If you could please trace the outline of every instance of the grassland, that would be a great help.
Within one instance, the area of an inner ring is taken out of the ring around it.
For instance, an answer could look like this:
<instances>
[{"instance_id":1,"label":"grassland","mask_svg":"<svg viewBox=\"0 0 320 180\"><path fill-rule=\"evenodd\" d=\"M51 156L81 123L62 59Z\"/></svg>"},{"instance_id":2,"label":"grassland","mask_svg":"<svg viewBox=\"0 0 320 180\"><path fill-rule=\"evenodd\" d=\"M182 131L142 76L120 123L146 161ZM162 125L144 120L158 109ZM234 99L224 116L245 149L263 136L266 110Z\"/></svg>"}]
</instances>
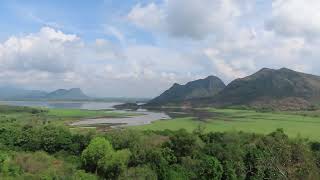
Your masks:
<instances>
[{"instance_id":1,"label":"grassland","mask_svg":"<svg viewBox=\"0 0 320 180\"><path fill-rule=\"evenodd\" d=\"M199 120L197 116L193 114L180 117L169 120L160 120L148 125L138 126L128 128L142 130L163 130L167 129L172 130L177 130L183 128L191 132L200 126L204 128L206 132L212 131L217 132L240 131L267 134L281 127L289 136L294 137L301 136L299 137L308 138L312 140L320 140L320 111L284 112L259 112L252 110L220 109L207 108L201 110L208 112L205 118ZM128 113L123 113L112 111L99 110L95 111L89 110L69 109L35 109L42 111L34 113L35 108L30 108L2 106L0 108L0 123L13 122L25 124L47 123L60 124L67 124L72 121L89 118L110 117L118 117L131 116L134 114ZM77 127L76 130L81 129Z\"/></svg>"},{"instance_id":2,"label":"grassland","mask_svg":"<svg viewBox=\"0 0 320 180\"><path fill-rule=\"evenodd\" d=\"M232 131L240 131L267 134L281 127L290 137L295 137L299 136L303 138L308 138L312 140L320 140L320 112L316 111L310 112L257 112L253 110L216 109L205 109L208 111L213 113L213 115L202 120L198 120L197 118L193 117L178 118L167 120L156 121L152 124L134 127L130 127L130 128L142 130L163 130L167 129L171 130L175 130L183 128L191 132L192 131L200 126L204 127L205 131L223 132Z\"/></svg>"},{"instance_id":3,"label":"grassland","mask_svg":"<svg viewBox=\"0 0 320 180\"><path fill-rule=\"evenodd\" d=\"M123 117L132 116L136 114L119 112L104 110L92 110L70 109L43 109L37 108L19 107L0 105L0 122L4 123L7 122L14 122L24 124L30 124L35 123L48 122L56 124L67 124L75 120L90 118L111 117Z\"/></svg>"}]
</instances>

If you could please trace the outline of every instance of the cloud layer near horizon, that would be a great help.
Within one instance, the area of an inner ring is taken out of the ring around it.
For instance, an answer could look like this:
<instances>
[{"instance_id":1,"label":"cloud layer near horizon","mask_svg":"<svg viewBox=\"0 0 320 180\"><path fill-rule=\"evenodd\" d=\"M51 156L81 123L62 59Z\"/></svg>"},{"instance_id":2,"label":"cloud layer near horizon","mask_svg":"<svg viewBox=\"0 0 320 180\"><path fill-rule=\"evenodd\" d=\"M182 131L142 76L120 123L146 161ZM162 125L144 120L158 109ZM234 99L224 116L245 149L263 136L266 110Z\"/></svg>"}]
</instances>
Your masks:
<instances>
[{"instance_id":1,"label":"cloud layer near horizon","mask_svg":"<svg viewBox=\"0 0 320 180\"><path fill-rule=\"evenodd\" d=\"M21 35L14 35L0 43L0 83L39 89L48 89L78 87L82 88L91 95L98 96L129 96L150 97L155 96L175 82L183 83L210 75L216 75L228 82L236 78L243 77L263 67L277 68L286 67L305 72L319 74L320 65L319 61L320 55L317 50L319 46L320 28L319 14L320 3L316 0L303 1L295 0L274 0L269 3L259 4L260 1L214 0L164 0L158 3L153 2L141 4L135 4L125 13L119 16L119 23L103 25L105 33L114 37L118 42L105 38L97 38L93 41L84 40L82 36L72 33L67 33L62 29L45 26L37 32ZM135 36L136 32L150 35L152 41L141 41Z\"/></svg>"}]
</instances>

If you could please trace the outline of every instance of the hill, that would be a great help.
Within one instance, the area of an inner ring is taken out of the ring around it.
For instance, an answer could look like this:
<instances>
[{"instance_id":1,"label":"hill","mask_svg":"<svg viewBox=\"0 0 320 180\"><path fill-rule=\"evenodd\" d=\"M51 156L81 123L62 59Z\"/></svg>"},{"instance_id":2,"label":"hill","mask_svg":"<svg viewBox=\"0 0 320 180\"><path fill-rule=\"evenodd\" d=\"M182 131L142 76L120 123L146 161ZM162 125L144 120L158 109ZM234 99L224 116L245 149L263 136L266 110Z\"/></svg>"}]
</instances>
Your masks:
<instances>
[{"instance_id":1,"label":"hill","mask_svg":"<svg viewBox=\"0 0 320 180\"><path fill-rule=\"evenodd\" d=\"M63 99L74 100L88 99L89 97L83 93L81 89L79 88L73 88L68 90L64 89L59 89L50 93L48 93L45 97L45 99L52 99L59 100Z\"/></svg>"},{"instance_id":2,"label":"hill","mask_svg":"<svg viewBox=\"0 0 320 180\"><path fill-rule=\"evenodd\" d=\"M149 101L146 106L152 106L163 105L171 103L179 103L183 101L190 100L196 98L200 98L209 97L213 96L225 88L225 84L222 81L222 80L217 77L213 76L206 77L208 78L192 81L184 85L182 85L175 83L171 88L167 90L159 96Z\"/></svg>"},{"instance_id":3,"label":"hill","mask_svg":"<svg viewBox=\"0 0 320 180\"><path fill-rule=\"evenodd\" d=\"M49 93L44 91L36 90L27 90L18 88L8 87L1 87L0 90L0 99L3 100L78 100L89 99L91 98L84 94L80 88L73 88L68 90L64 89L55 90L55 91Z\"/></svg>"},{"instance_id":4,"label":"hill","mask_svg":"<svg viewBox=\"0 0 320 180\"><path fill-rule=\"evenodd\" d=\"M0 87L0 99L5 100L25 99L28 98L43 98L48 93L44 91L34 90L28 90L14 87L10 87L8 86L6 87Z\"/></svg>"},{"instance_id":5,"label":"hill","mask_svg":"<svg viewBox=\"0 0 320 180\"><path fill-rule=\"evenodd\" d=\"M320 103L320 77L318 76L303 73L284 68L276 70L264 68L254 74L247 77L234 80L222 91L214 97L209 99L200 99L195 103L203 103L218 106L246 105L263 108L270 108L282 110L295 110L312 108L312 106Z\"/></svg>"}]
</instances>

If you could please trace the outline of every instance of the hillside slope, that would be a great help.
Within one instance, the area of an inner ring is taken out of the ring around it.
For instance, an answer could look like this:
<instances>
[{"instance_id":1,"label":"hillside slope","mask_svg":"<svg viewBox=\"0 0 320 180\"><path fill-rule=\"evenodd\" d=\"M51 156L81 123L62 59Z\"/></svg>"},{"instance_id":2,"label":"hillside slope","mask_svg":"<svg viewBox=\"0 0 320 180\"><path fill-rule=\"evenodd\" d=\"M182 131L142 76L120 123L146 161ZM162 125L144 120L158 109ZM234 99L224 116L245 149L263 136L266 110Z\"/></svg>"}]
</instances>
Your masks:
<instances>
[{"instance_id":1,"label":"hillside slope","mask_svg":"<svg viewBox=\"0 0 320 180\"><path fill-rule=\"evenodd\" d=\"M28 90L17 88L5 87L1 87L0 90L0 99L3 100L78 100L89 99L89 97L83 93L81 89L79 88L73 88L68 90L64 89L60 89L49 93L44 91L36 90Z\"/></svg>"},{"instance_id":2,"label":"hillside slope","mask_svg":"<svg viewBox=\"0 0 320 180\"><path fill-rule=\"evenodd\" d=\"M225 106L236 105L248 105L258 107L264 107L284 110L297 109L306 109L315 104L320 103L320 77L313 75L303 73L284 68L277 70L264 68L254 74L244 78L233 80L226 88L213 98L202 101L214 105L221 105ZM201 103L200 99L197 103Z\"/></svg>"},{"instance_id":3,"label":"hillside slope","mask_svg":"<svg viewBox=\"0 0 320 180\"><path fill-rule=\"evenodd\" d=\"M151 106L158 105L164 105L170 103L178 103L183 101L192 99L197 98L201 98L213 96L225 88L225 84L222 81L222 80L217 77L213 76L206 77L208 78L192 81L184 85L182 85L175 83L171 88L167 90L159 96L151 100L147 105Z\"/></svg>"},{"instance_id":4,"label":"hillside slope","mask_svg":"<svg viewBox=\"0 0 320 180\"><path fill-rule=\"evenodd\" d=\"M45 97L45 99L55 99L59 100L62 99L73 99L75 100L86 99L90 98L88 96L84 94L80 88L73 88L68 90L64 89L59 89L50 93L48 93Z\"/></svg>"},{"instance_id":5,"label":"hillside slope","mask_svg":"<svg viewBox=\"0 0 320 180\"><path fill-rule=\"evenodd\" d=\"M35 98L41 98L45 97L47 93L45 91L33 90L28 90L19 88L11 87L7 87L3 86L5 87L0 87L0 99L3 100L13 100L18 99Z\"/></svg>"}]
</instances>

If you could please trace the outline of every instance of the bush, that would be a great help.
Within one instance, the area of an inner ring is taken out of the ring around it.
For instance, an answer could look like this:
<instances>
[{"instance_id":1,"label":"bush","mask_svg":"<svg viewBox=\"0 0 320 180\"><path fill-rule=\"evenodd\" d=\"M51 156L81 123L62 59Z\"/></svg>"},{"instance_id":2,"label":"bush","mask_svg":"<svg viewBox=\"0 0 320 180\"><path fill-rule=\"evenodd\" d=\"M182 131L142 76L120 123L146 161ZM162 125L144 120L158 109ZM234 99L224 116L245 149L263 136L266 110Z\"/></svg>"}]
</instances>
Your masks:
<instances>
[{"instance_id":1,"label":"bush","mask_svg":"<svg viewBox=\"0 0 320 180\"><path fill-rule=\"evenodd\" d=\"M145 165L143 166L139 166L130 168L121 175L119 179L124 180L130 179L135 180L145 179L150 180L157 180L157 175L149 166Z\"/></svg>"},{"instance_id":2,"label":"bush","mask_svg":"<svg viewBox=\"0 0 320 180\"><path fill-rule=\"evenodd\" d=\"M186 130L178 130L174 135L170 136L170 141L165 145L173 151L175 156L179 158L179 157L183 157L192 155L197 149L198 148L196 143L197 141L196 137L192 134L188 133Z\"/></svg>"},{"instance_id":3,"label":"bush","mask_svg":"<svg viewBox=\"0 0 320 180\"><path fill-rule=\"evenodd\" d=\"M82 152L82 156L81 157L83 166L87 171L96 173L97 172L98 164L99 160L103 159L106 155L110 155L113 151L113 149L109 141L108 142L105 138L99 137L97 137L92 140L87 148Z\"/></svg>"},{"instance_id":4,"label":"bush","mask_svg":"<svg viewBox=\"0 0 320 180\"><path fill-rule=\"evenodd\" d=\"M99 160L98 165L98 174L102 177L106 178L107 179L116 179L124 172L127 167L130 155L130 151L126 150L118 150L120 151L113 152L110 154L106 154L103 158Z\"/></svg>"},{"instance_id":5,"label":"bush","mask_svg":"<svg viewBox=\"0 0 320 180\"><path fill-rule=\"evenodd\" d=\"M201 159L201 161L197 170L198 171L199 179L205 179L220 180L222 176L223 172L223 168L220 162L215 157L209 156L203 156Z\"/></svg>"},{"instance_id":6,"label":"bush","mask_svg":"<svg viewBox=\"0 0 320 180\"><path fill-rule=\"evenodd\" d=\"M109 141L102 137L97 137L92 140L87 148L83 152L81 157L83 166L87 171L96 173L96 174L107 179L117 179L124 171L127 167L128 162L130 157L130 150L123 150L115 151Z\"/></svg>"}]
</instances>

